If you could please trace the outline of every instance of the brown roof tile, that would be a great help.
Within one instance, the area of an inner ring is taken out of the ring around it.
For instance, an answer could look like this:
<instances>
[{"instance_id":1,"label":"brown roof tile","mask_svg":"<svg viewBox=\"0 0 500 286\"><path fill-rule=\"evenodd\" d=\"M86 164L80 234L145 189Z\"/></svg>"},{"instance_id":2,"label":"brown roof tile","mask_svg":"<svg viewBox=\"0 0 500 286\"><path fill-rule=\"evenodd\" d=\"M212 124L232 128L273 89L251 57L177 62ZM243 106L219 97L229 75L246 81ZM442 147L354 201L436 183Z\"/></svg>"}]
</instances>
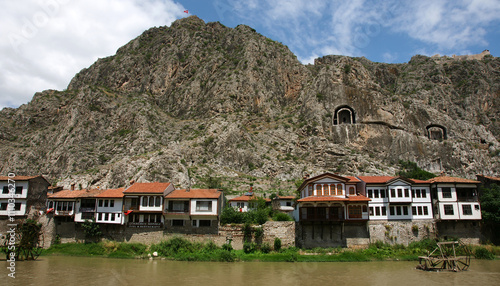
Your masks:
<instances>
[{"instance_id":1,"label":"brown roof tile","mask_svg":"<svg viewBox=\"0 0 500 286\"><path fill-rule=\"evenodd\" d=\"M428 180L428 182L433 183L470 183L477 184L481 183L479 181L462 178L454 177L443 176L439 176Z\"/></svg>"},{"instance_id":2,"label":"brown roof tile","mask_svg":"<svg viewBox=\"0 0 500 286\"><path fill-rule=\"evenodd\" d=\"M206 198L211 198L215 199L219 198L222 194L222 192L216 189L190 189L190 191L189 192L184 189L178 189L180 190L175 190L165 196L168 199L185 199Z\"/></svg>"},{"instance_id":3,"label":"brown roof tile","mask_svg":"<svg viewBox=\"0 0 500 286\"><path fill-rule=\"evenodd\" d=\"M245 201L256 200L262 197L260 197L253 195L251 196L245 195L230 199L229 201ZM268 198L261 198L263 199L267 202L269 202L272 201Z\"/></svg>"},{"instance_id":4,"label":"brown roof tile","mask_svg":"<svg viewBox=\"0 0 500 286\"><path fill-rule=\"evenodd\" d=\"M96 189L88 190L84 189L82 190L63 190L53 194L48 194L48 198L53 199L64 199L83 198L93 198L105 191L105 190Z\"/></svg>"},{"instance_id":5,"label":"brown roof tile","mask_svg":"<svg viewBox=\"0 0 500 286\"><path fill-rule=\"evenodd\" d=\"M120 188L116 189L109 189L105 190L100 194L95 197L104 198L122 198L124 195L123 190L124 192L124 188Z\"/></svg>"},{"instance_id":6,"label":"brown roof tile","mask_svg":"<svg viewBox=\"0 0 500 286\"><path fill-rule=\"evenodd\" d=\"M393 179L397 177L389 176L358 176L359 179L366 183L371 184L384 184Z\"/></svg>"},{"instance_id":7,"label":"brown roof tile","mask_svg":"<svg viewBox=\"0 0 500 286\"><path fill-rule=\"evenodd\" d=\"M137 193L163 193L171 184L172 183L164 182L152 182L150 183L135 183L126 189L125 189L124 193L126 194Z\"/></svg>"}]
</instances>

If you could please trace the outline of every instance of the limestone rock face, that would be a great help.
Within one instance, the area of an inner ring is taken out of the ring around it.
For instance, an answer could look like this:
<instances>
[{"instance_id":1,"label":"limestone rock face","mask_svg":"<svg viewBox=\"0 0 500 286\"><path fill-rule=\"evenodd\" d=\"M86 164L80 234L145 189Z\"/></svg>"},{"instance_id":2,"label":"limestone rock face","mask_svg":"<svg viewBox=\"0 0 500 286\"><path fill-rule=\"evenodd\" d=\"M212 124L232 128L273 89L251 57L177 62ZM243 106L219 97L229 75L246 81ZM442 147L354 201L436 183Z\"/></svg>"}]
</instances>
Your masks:
<instances>
[{"instance_id":1,"label":"limestone rock face","mask_svg":"<svg viewBox=\"0 0 500 286\"><path fill-rule=\"evenodd\" d=\"M75 182L80 187L120 187L131 181L169 181L180 187L186 187L190 178L193 186L207 186L217 176L226 190L247 190L252 184L255 191L295 190L294 182L304 175L327 171L350 175L392 175L399 170L398 160L411 160L427 171L471 178L476 174L497 175L500 165L500 59L490 56L457 58L414 56L408 63L398 64L375 63L363 58L328 56L317 59L313 65L302 65L286 46L260 35L246 25L228 28L218 23L206 23L194 16L175 21L170 27L151 28L118 50L116 55L99 60L76 75L64 91L47 90L35 94L31 102L16 109L6 108L0 111L0 173L42 174L66 187Z\"/></svg>"}]
</instances>

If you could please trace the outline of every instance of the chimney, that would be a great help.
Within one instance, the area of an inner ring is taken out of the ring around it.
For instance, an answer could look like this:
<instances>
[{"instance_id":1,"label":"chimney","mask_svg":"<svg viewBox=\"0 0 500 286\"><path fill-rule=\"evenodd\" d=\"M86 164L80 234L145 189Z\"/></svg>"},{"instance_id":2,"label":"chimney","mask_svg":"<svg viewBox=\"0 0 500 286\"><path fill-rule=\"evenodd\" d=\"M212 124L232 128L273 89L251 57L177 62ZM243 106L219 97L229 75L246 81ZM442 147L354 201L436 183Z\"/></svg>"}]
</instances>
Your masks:
<instances>
[{"instance_id":1,"label":"chimney","mask_svg":"<svg viewBox=\"0 0 500 286\"><path fill-rule=\"evenodd\" d=\"M75 183L72 183L71 186L70 190L71 188L71 191L73 191L75 190Z\"/></svg>"},{"instance_id":2,"label":"chimney","mask_svg":"<svg viewBox=\"0 0 500 286\"><path fill-rule=\"evenodd\" d=\"M309 174L305 174L303 178L304 179L308 179L310 175Z\"/></svg>"},{"instance_id":3,"label":"chimney","mask_svg":"<svg viewBox=\"0 0 500 286\"><path fill-rule=\"evenodd\" d=\"M135 182L135 180L131 179L133 180L130 180L129 184L130 182L130 185L133 185Z\"/></svg>"}]
</instances>

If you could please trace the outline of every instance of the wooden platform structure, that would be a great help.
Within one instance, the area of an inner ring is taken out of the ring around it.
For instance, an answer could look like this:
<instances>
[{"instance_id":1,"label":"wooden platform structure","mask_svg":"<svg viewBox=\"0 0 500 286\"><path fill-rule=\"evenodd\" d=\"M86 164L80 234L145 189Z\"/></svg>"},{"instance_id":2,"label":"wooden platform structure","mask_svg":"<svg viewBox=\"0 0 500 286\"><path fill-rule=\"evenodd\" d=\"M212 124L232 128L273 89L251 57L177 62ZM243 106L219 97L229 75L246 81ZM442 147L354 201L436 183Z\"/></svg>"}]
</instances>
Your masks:
<instances>
[{"instance_id":1,"label":"wooden platform structure","mask_svg":"<svg viewBox=\"0 0 500 286\"><path fill-rule=\"evenodd\" d=\"M469 249L466 245L459 241L451 241L449 242L441 242L437 243L437 247L427 256L419 256L419 264L416 269L420 269L430 271L455 271L455 272L467 270L469 268L471 259L471 253Z\"/></svg>"}]
</instances>

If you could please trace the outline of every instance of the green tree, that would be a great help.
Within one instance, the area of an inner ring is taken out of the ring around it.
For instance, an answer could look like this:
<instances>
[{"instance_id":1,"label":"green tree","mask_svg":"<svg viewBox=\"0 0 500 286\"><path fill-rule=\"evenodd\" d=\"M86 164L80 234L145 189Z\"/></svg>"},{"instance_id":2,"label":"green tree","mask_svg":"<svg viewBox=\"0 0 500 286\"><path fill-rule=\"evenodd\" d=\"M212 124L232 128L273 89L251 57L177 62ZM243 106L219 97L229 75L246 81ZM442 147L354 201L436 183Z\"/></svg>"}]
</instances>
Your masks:
<instances>
[{"instance_id":1,"label":"green tree","mask_svg":"<svg viewBox=\"0 0 500 286\"><path fill-rule=\"evenodd\" d=\"M482 194L480 198L483 222L484 221L483 230L489 238L490 237L492 243L499 245L500 243L500 186L496 184L492 184L489 188L481 188Z\"/></svg>"},{"instance_id":2,"label":"green tree","mask_svg":"<svg viewBox=\"0 0 500 286\"><path fill-rule=\"evenodd\" d=\"M415 162L407 161L400 160L399 163L401 167L401 169L398 173L398 175L403 177L408 178L423 180L427 180L435 177L437 176L432 173L428 172L418 167L418 166Z\"/></svg>"},{"instance_id":3,"label":"green tree","mask_svg":"<svg viewBox=\"0 0 500 286\"><path fill-rule=\"evenodd\" d=\"M100 227L95 221L94 219L90 220L87 219L82 225L83 231L87 240L94 242L98 241L102 234Z\"/></svg>"}]
</instances>

